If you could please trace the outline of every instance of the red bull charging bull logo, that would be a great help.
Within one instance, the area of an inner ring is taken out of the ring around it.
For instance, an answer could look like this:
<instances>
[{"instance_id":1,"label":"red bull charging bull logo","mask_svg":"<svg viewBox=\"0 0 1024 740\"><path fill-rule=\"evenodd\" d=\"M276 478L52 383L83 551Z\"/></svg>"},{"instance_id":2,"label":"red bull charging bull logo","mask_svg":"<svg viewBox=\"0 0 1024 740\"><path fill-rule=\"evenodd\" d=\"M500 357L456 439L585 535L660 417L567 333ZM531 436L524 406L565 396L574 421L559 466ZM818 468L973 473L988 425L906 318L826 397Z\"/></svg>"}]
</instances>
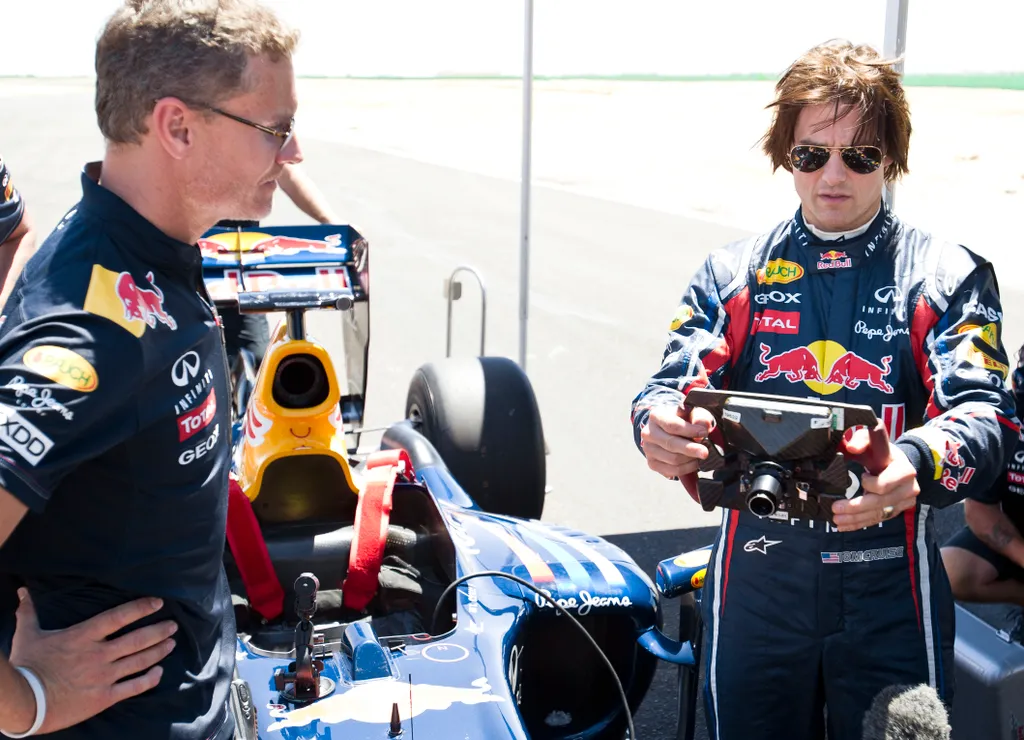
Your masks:
<instances>
[{"instance_id":1,"label":"red bull charging bull logo","mask_svg":"<svg viewBox=\"0 0 1024 740\"><path fill-rule=\"evenodd\" d=\"M790 383L803 382L818 395L829 395L843 389L856 390L863 384L885 393L893 393L894 389L885 379L891 371L892 355L881 357L880 364L876 364L830 340L820 340L803 347L799 347L773 354L770 345L761 342L759 359L764 369L755 375L755 381L760 382L783 376Z\"/></svg>"},{"instance_id":2,"label":"red bull charging bull logo","mask_svg":"<svg viewBox=\"0 0 1024 740\"><path fill-rule=\"evenodd\" d=\"M157 286L153 272L146 273L146 281L149 287L142 287L128 271L116 272L94 264L84 306L85 310L113 321L137 337L141 337L147 329L156 329L160 324L172 330L177 330L177 322L165 309L163 291Z\"/></svg>"},{"instance_id":3,"label":"red bull charging bull logo","mask_svg":"<svg viewBox=\"0 0 1024 740\"><path fill-rule=\"evenodd\" d=\"M840 269L852 267L852 259L843 251L838 251L833 249L821 253L817 265L818 270Z\"/></svg>"},{"instance_id":4,"label":"red bull charging bull logo","mask_svg":"<svg viewBox=\"0 0 1024 740\"><path fill-rule=\"evenodd\" d=\"M154 275L151 270L145 277L152 288L143 288L138 286L130 273L124 271L120 273L115 284L115 290L118 298L121 302L126 320L138 320L145 321L150 328L155 328L158 323L162 323L174 331L177 327L175 319L164 310L164 294L154 282Z\"/></svg>"}]
</instances>

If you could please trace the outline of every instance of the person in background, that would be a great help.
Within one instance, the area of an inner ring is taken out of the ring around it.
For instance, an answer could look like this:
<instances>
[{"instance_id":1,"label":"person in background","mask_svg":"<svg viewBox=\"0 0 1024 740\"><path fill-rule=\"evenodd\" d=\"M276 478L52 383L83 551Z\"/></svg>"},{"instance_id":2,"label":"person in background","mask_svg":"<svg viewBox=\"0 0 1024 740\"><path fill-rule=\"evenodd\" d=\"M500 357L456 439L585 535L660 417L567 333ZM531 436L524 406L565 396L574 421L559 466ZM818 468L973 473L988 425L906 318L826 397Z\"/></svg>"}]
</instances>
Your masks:
<instances>
[{"instance_id":1,"label":"person in background","mask_svg":"<svg viewBox=\"0 0 1024 740\"><path fill-rule=\"evenodd\" d=\"M262 314L243 314L233 307L222 307L220 311L224 332L225 346L230 366L234 368L240 349L244 348L253 354L254 370L259 368L269 343L269 328L266 316ZM336 224L340 223L323 194L300 166L296 164L290 164L283 169L277 181L281 189L301 211L320 224ZM222 220L217 225L222 227L248 229L258 227L260 222L253 220Z\"/></svg>"},{"instance_id":2,"label":"person in background","mask_svg":"<svg viewBox=\"0 0 1024 740\"><path fill-rule=\"evenodd\" d=\"M24 200L15 186L12 176L3 159L0 156L0 287L0 311L5 304L13 289L13 285L25 264L35 251L36 244L35 233L25 207Z\"/></svg>"},{"instance_id":3,"label":"person in background","mask_svg":"<svg viewBox=\"0 0 1024 740\"><path fill-rule=\"evenodd\" d=\"M1005 603L1024 608L1024 476L1024 439L1020 439L1004 471L989 488L973 492L964 502L965 527L948 541L942 549L942 556L955 598L963 602L986 603ZM1018 354L1018 364L1012 376L1018 418L1024 411L1024 346ZM1024 639L1024 618L1018 607L1011 635L1017 641Z\"/></svg>"}]
</instances>

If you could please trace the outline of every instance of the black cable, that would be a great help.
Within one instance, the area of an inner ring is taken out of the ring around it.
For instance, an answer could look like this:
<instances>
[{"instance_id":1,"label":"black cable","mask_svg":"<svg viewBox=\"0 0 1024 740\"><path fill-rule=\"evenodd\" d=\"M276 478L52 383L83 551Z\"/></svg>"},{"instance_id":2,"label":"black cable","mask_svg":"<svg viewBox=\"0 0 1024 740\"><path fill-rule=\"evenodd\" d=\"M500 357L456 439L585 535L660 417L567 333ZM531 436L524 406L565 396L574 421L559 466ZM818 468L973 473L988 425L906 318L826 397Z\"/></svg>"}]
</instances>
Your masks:
<instances>
[{"instance_id":1,"label":"black cable","mask_svg":"<svg viewBox=\"0 0 1024 740\"><path fill-rule=\"evenodd\" d=\"M630 740L636 740L635 731L627 697L613 665L593 638L576 618L567 610L546 593L531 583L514 575L500 571L480 571L463 576L450 583L445 589L438 600L434 610L430 628L431 636L435 632L439 616L445 600L451 592L464 582L479 577L501 577L515 582L533 592L541 597L565 616L578 628L586 639L594 648L610 672L623 704L629 733Z\"/></svg>"}]
</instances>

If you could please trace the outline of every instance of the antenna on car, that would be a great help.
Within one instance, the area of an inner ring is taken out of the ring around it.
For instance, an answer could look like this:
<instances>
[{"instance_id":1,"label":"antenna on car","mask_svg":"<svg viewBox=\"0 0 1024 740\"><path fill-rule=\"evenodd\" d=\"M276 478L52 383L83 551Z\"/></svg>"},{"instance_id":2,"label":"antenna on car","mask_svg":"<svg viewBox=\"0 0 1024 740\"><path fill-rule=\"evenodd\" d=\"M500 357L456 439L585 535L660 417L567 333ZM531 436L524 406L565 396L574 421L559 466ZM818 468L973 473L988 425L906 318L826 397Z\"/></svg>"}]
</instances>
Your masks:
<instances>
[{"instance_id":1,"label":"antenna on car","mask_svg":"<svg viewBox=\"0 0 1024 740\"><path fill-rule=\"evenodd\" d=\"M413 701L413 688L411 672L410 671L409 678L409 694L410 716L410 725L411 739L414 740L414 734Z\"/></svg>"}]
</instances>

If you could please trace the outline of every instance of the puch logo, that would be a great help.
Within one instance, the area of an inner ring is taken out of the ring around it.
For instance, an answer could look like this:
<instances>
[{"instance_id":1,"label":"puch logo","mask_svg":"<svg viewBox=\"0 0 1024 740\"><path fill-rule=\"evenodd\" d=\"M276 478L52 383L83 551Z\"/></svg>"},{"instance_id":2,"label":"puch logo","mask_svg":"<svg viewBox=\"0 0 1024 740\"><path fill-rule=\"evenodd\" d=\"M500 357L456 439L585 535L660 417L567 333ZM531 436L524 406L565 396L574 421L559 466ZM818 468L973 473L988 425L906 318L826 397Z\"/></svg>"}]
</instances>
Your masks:
<instances>
[{"instance_id":1,"label":"puch logo","mask_svg":"<svg viewBox=\"0 0 1024 740\"><path fill-rule=\"evenodd\" d=\"M679 306L670 325L670 330L675 331L694 316L694 309L690 306L686 304Z\"/></svg>"},{"instance_id":2,"label":"puch logo","mask_svg":"<svg viewBox=\"0 0 1024 740\"><path fill-rule=\"evenodd\" d=\"M757 280L759 284L788 284L800 279L804 274L804 268L800 265L790 261L779 259L768 261L765 267L757 270Z\"/></svg>"},{"instance_id":3,"label":"puch logo","mask_svg":"<svg viewBox=\"0 0 1024 740\"><path fill-rule=\"evenodd\" d=\"M91 392L98 386L98 379L95 369L85 358L73 351L62 347L50 345L41 345L28 350L23 357L23 362L27 368L66 387L82 392Z\"/></svg>"},{"instance_id":4,"label":"puch logo","mask_svg":"<svg viewBox=\"0 0 1024 740\"><path fill-rule=\"evenodd\" d=\"M881 363L877 365L830 340L820 340L803 347L798 347L772 355L771 346L760 343L760 361L765 369L755 375L755 381L760 382L781 376L791 383L803 382L818 395L830 395L844 388L855 390L863 383L874 389L890 394L894 392L893 387L884 379L890 374L892 355L881 357ZM827 375L823 372L824 368L829 368Z\"/></svg>"}]
</instances>

